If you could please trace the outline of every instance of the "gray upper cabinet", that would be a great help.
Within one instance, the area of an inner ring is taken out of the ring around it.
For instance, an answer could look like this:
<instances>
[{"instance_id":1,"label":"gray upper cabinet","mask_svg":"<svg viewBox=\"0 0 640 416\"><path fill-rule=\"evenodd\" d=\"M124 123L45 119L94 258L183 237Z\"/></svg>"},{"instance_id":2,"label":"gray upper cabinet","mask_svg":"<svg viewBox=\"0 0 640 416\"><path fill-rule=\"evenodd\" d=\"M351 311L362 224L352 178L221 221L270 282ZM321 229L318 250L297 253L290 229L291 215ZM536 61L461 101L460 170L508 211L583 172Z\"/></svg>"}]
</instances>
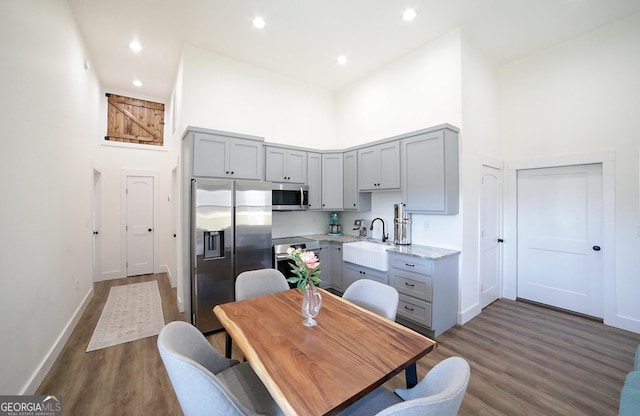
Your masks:
<instances>
[{"instance_id":1,"label":"gray upper cabinet","mask_svg":"<svg viewBox=\"0 0 640 416\"><path fill-rule=\"evenodd\" d=\"M398 141L390 142L368 147L358 150L358 180L359 190L364 191L369 191L395 189L400 189L401 184L400 163L400 146Z\"/></svg>"},{"instance_id":2,"label":"gray upper cabinet","mask_svg":"<svg viewBox=\"0 0 640 416\"><path fill-rule=\"evenodd\" d=\"M193 142L193 176L241 179L251 179L262 180L264 171L263 166L263 142L259 139L248 139L218 134L198 132L192 132Z\"/></svg>"},{"instance_id":3,"label":"gray upper cabinet","mask_svg":"<svg viewBox=\"0 0 640 416\"><path fill-rule=\"evenodd\" d=\"M309 204L308 206L310 210L318 210L322 209L322 158L321 154L317 153L307 152L307 183L309 187Z\"/></svg>"},{"instance_id":4,"label":"gray upper cabinet","mask_svg":"<svg viewBox=\"0 0 640 416\"><path fill-rule=\"evenodd\" d=\"M265 146L266 164L266 168L265 175L266 181L275 182L300 183L305 184L307 181L307 152L277 147Z\"/></svg>"},{"instance_id":5,"label":"gray upper cabinet","mask_svg":"<svg viewBox=\"0 0 640 416\"><path fill-rule=\"evenodd\" d=\"M343 153L327 153L322 155L322 210L332 210L343 211Z\"/></svg>"},{"instance_id":6,"label":"gray upper cabinet","mask_svg":"<svg viewBox=\"0 0 640 416\"><path fill-rule=\"evenodd\" d=\"M367 211L371 209L371 193L360 193L358 187L358 152L354 150L355 151L345 152L343 156L344 160L344 192L343 201L345 210L352 210Z\"/></svg>"},{"instance_id":7,"label":"gray upper cabinet","mask_svg":"<svg viewBox=\"0 0 640 416\"><path fill-rule=\"evenodd\" d=\"M404 138L401 142L402 148L402 180L403 202L407 212L438 214L458 214L459 201L458 132L449 128L438 129Z\"/></svg>"}]
</instances>

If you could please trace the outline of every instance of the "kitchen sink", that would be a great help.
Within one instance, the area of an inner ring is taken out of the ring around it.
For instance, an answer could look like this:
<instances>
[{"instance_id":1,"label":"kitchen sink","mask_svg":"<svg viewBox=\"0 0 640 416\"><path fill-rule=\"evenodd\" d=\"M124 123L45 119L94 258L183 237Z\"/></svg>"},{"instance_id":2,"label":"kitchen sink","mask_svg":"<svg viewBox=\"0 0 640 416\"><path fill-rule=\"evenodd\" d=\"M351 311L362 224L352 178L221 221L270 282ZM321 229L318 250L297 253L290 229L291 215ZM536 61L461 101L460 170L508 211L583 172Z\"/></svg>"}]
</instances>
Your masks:
<instances>
[{"instance_id":1,"label":"kitchen sink","mask_svg":"<svg viewBox=\"0 0 640 416\"><path fill-rule=\"evenodd\" d=\"M388 253L385 251L391 246L384 244L365 241L359 241L357 242L347 243L343 244L343 260L348 262L382 271L388 271Z\"/></svg>"}]
</instances>

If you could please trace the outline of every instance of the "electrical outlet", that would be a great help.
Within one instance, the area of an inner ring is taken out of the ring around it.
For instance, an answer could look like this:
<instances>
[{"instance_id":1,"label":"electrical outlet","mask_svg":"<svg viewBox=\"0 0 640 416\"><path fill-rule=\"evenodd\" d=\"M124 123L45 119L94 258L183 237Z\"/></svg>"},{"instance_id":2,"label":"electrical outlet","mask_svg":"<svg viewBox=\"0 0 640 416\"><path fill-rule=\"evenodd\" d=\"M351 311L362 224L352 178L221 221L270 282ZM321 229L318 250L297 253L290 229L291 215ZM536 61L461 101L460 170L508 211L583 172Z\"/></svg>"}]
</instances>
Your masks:
<instances>
[{"instance_id":1,"label":"electrical outlet","mask_svg":"<svg viewBox=\"0 0 640 416\"><path fill-rule=\"evenodd\" d=\"M429 222L426 221L422 224L424 224L423 226L425 231L429 230L430 226Z\"/></svg>"},{"instance_id":2,"label":"electrical outlet","mask_svg":"<svg viewBox=\"0 0 640 416\"><path fill-rule=\"evenodd\" d=\"M76 292L77 291L79 291L79 279L75 279Z\"/></svg>"}]
</instances>

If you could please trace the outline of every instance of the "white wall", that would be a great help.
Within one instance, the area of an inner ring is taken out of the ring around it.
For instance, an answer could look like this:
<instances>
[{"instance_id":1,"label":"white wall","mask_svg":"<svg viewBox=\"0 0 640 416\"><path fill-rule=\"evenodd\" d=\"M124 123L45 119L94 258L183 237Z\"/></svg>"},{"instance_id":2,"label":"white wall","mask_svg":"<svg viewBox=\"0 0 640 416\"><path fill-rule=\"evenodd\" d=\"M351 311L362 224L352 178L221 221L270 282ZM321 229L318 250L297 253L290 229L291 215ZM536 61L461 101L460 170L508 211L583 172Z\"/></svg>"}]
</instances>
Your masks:
<instances>
[{"instance_id":1,"label":"white wall","mask_svg":"<svg viewBox=\"0 0 640 416\"><path fill-rule=\"evenodd\" d=\"M158 228L154 230L156 245L156 256L154 260L154 272L159 273L169 271L169 249L173 233L171 225L171 204L175 201L170 201L171 187L171 171L177 164L177 152L165 150L149 150L139 147L135 148L104 144L97 144L95 163L97 169L102 172L102 225L99 236L102 240L102 265L101 276L96 280L105 280L126 277L126 269L124 265L126 246L122 220L126 213L123 209L124 189L123 171L144 176L155 174L158 180L158 195L155 195L155 203L158 209ZM101 113L107 110L100 108Z\"/></svg>"},{"instance_id":2,"label":"white wall","mask_svg":"<svg viewBox=\"0 0 640 416\"><path fill-rule=\"evenodd\" d=\"M615 270L605 270L606 285L614 286L613 306L614 316L604 320L609 324L640 332L640 309L637 305L640 292L639 221L639 173L640 105L640 50L637 43L640 38L640 13L541 53L505 66L501 71L501 131L505 155L508 160L546 159L568 155L578 155L597 152L615 152L615 247L603 247L603 250L615 250ZM513 233L514 222L506 222L505 231ZM513 272L504 279L516 279Z\"/></svg>"},{"instance_id":3,"label":"white wall","mask_svg":"<svg viewBox=\"0 0 640 416\"><path fill-rule=\"evenodd\" d=\"M339 143L343 143L342 148L361 144L444 123L448 123L459 127L461 123L461 78L460 33L456 30L418 49L371 74L367 77L339 91L336 98Z\"/></svg>"},{"instance_id":4,"label":"white wall","mask_svg":"<svg viewBox=\"0 0 640 416\"><path fill-rule=\"evenodd\" d=\"M337 101L340 141L350 146L356 145L445 123L460 127L464 124L463 104L462 39L460 31L456 30L420 48L373 73L369 76L342 90L337 95ZM466 219L466 207L475 207L475 202L469 202L467 191L475 199L474 183L465 172L474 160L472 156L477 146L472 143L474 133L463 130L459 140L461 167L461 197L460 215L412 215L412 243L417 244L449 248L463 251L460 261L460 279L461 295L458 311L470 310L477 302L477 261L464 261L477 258L477 244L466 244L463 240L463 211ZM354 214L350 213L343 217L346 226L350 226L356 218L372 219L378 216L385 220L390 237L393 233L393 204L403 200L400 192L373 193L371 212ZM377 223L370 235L380 239L381 226ZM469 233L477 241L477 220L472 219L470 224L476 224L475 234ZM466 58L473 64L476 59ZM473 103L477 101L472 95ZM475 217L472 210L470 216ZM458 320L462 323L461 315Z\"/></svg>"},{"instance_id":5,"label":"white wall","mask_svg":"<svg viewBox=\"0 0 640 416\"><path fill-rule=\"evenodd\" d=\"M462 75L461 79L462 103L462 119L459 145L460 157L460 211L462 218L462 240L460 270L460 323L464 323L481 312L480 295L481 289L479 256L480 250L479 240L480 234L479 211L480 207L481 168L484 158L489 157L499 161L503 158L499 130L499 76L498 65L491 56L475 46L470 39L463 34L461 45Z\"/></svg>"},{"instance_id":6,"label":"white wall","mask_svg":"<svg viewBox=\"0 0 640 416\"><path fill-rule=\"evenodd\" d=\"M69 335L76 313L92 293L92 140L97 135L99 86L95 72L84 69L84 59L88 58L69 7L64 0L0 1L0 48L2 55L0 66L0 117L2 128L0 151L2 156L0 190L2 197L0 224L0 272L2 276L2 289L0 293L0 355L1 359L0 394L32 394L52 363L59 340Z\"/></svg>"},{"instance_id":7,"label":"white wall","mask_svg":"<svg viewBox=\"0 0 640 416\"><path fill-rule=\"evenodd\" d=\"M189 46L185 46L183 52L182 105L180 120L181 134L186 126L194 126L234 132L262 137L271 142L293 145L303 145L320 149L337 148L335 125L334 106L332 94L327 90L281 76L274 73Z\"/></svg>"},{"instance_id":8,"label":"white wall","mask_svg":"<svg viewBox=\"0 0 640 416\"><path fill-rule=\"evenodd\" d=\"M420 48L371 74L367 77L338 92L336 99L340 142L345 144L341 147L353 146L445 123L459 127L462 121L461 94L461 43L460 32L456 30ZM412 243L461 249L462 215L448 216L412 215ZM369 219L381 217L389 224L393 224L393 204L402 200L398 191L395 196L387 193L373 195L371 212L357 216ZM374 235L379 237L381 230L374 229Z\"/></svg>"}]
</instances>

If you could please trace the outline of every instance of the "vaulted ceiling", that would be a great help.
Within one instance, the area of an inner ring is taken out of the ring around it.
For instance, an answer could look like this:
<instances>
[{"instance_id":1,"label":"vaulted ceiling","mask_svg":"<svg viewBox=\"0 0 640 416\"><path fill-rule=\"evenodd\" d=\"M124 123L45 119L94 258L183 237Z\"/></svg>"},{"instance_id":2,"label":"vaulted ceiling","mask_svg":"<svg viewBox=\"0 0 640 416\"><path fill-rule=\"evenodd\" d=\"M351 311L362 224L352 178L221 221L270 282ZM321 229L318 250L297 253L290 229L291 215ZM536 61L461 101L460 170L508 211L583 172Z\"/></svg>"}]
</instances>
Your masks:
<instances>
[{"instance_id":1,"label":"vaulted ceiling","mask_svg":"<svg viewBox=\"0 0 640 416\"><path fill-rule=\"evenodd\" d=\"M640 0L313 0L68 0L90 53L89 59L105 88L129 91L139 88L143 95L165 99L171 94L183 44L187 44L296 79L330 89L338 89L458 27L470 41L490 54L501 64L535 53L629 15L640 11ZM402 19L403 12L408 6L418 13L410 23ZM264 17L265 27L257 30L251 23L255 16ZM132 40L138 40L143 49L136 53L128 47ZM345 55L349 61L342 66L336 63L338 55ZM142 82L142 87L133 87L135 78Z\"/></svg>"}]
</instances>

